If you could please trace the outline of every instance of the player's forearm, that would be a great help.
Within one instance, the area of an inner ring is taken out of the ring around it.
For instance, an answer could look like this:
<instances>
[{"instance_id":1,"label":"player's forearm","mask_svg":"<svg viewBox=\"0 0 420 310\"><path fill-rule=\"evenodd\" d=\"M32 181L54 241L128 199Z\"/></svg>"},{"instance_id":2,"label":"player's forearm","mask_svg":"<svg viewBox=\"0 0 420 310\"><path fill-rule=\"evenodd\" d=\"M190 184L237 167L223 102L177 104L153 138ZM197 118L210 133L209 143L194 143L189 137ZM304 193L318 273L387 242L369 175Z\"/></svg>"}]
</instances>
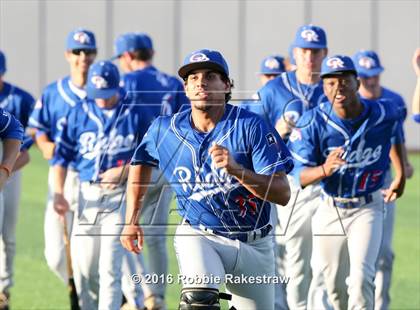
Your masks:
<instances>
[{"instance_id":1,"label":"player's forearm","mask_svg":"<svg viewBox=\"0 0 420 310\"><path fill-rule=\"evenodd\" d=\"M244 187L258 198L282 205L286 205L290 198L290 190L289 183L286 176L285 172L280 172L273 175L263 175L257 174L250 170L244 168L239 171L232 172L232 174Z\"/></svg>"},{"instance_id":2,"label":"player's forearm","mask_svg":"<svg viewBox=\"0 0 420 310\"><path fill-rule=\"evenodd\" d=\"M125 223L130 224L137 224L139 220L140 213L142 208L142 204L143 198L145 194L150 183L152 169L150 166L142 165L129 166L127 186L127 206L125 219Z\"/></svg>"},{"instance_id":3,"label":"player's forearm","mask_svg":"<svg viewBox=\"0 0 420 310\"><path fill-rule=\"evenodd\" d=\"M13 171L17 171L24 167L25 165L29 163L30 159L30 156L28 151L26 150L24 150L19 153L13 168Z\"/></svg>"},{"instance_id":4,"label":"player's forearm","mask_svg":"<svg viewBox=\"0 0 420 310\"><path fill-rule=\"evenodd\" d=\"M300 183L303 188L309 185L320 182L323 179L327 176L324 168L322 164L320 166L304 168L300 173Z\"/></svg>"},{"instance_id":5,"label":"player's forearm","mask_svg":"<svg viewBox=\"0 0 420 310\"><path fill-rule=\"evenodd\" d=\"M9 169L9 171L12 171L20 150L21 141L16 139L4 139L3 141L2 139L3 147L3 155L2 159L1 164Z\"/></svg>"},{"instance_id":6,"label":"player's forearm","mask_svg":"<svg viewBox=\"0 0 420 310\"><path fill-rule=\"evenodd\" d=\"M51 159L54 153L55 146L54 142L51 141L46 134L40 134L42 135L37 135L36 139L36 143L46 159Z\"/></svg>"},{"instance_id":7,"label":"player's forearm","mask_svg":"<svg viewBox=\"0 0 420 310\"><path fill-rule=\"evenodd\" d=\"M398 179L400 180L405 179L405 161L404 157L406 156L405 153L406 153L404 144L393 144L390 151L390 158L394 169L395 175L394 179Z\"/></svg>"},{"instance_id":8,"label":"player's forearm","mask_svg":"<svg viewBox=\"0 0 420 310\"><path fill-rule=\"evenodd\" d=\"M53 168L54 176L54 193L56 194L60 194L60 195L64 194L64 186L66 178L67 172L67 168L59 165L55 165Z\"/></svg>"}]
</instances>

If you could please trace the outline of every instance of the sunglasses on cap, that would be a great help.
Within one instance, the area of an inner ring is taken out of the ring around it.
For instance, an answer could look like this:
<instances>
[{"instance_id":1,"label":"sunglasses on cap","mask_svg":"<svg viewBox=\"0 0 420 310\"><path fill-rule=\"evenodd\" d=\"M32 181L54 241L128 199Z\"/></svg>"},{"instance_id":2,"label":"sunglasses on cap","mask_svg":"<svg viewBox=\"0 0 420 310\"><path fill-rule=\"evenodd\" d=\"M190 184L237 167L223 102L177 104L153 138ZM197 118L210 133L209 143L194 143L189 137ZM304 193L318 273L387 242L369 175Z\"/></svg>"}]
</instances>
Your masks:
<instances>
[{"instance_id":1,"label":"sunglasses on cap","mask_svg":"<svg viewBox=\"0 0 420 310\"><path fill-rule=\"evenodd\" d=\"M71 53L75 55L79 55L83 52L85 55L90 56L88 55L93 55L97 53L97 50L95 49L74 49L70 51L72 52Z\"/></svg>"}]
</instances>

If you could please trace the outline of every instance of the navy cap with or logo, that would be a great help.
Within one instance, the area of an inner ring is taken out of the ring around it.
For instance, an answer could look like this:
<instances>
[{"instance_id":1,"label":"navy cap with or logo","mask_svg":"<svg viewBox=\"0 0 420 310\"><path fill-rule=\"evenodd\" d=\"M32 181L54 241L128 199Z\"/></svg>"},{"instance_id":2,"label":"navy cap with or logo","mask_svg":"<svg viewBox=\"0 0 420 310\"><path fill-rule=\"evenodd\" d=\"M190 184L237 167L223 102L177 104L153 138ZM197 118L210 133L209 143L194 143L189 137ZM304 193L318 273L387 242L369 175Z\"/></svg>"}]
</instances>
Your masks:
<instances>
[{"instance_id":1,"label":"navy cap with or logo","mask_svg":"<svg viewBox=\"0 0 420 310\"><path fill-rule=\"evenodd\" d=\"M96 44L95 36L94 36L93 32L90 31L85 29L80 28L70 32L67 37L66 44L66 49L68 50L83 49L88 49L95 50L97 49Z\"/></svg>"},{"instance_id":2,"label":"navy cap with or logo","mask_svg":"<svg viewBox=\"0 0 420 310\"><path fill-rule=\"evenodd\" d=\"M259 74L270 75L277 75L283 73L281 72L285 72L284 59L283 57L276 55L272 55L274 56L269 56L263 59L261 63L260 70Z\"/></svg>"},{"instance_id":3,"label":"navy cap with or logo","mask_svg":"<svg viewBox=\"0 0 420 310\"><path fill-rule=\"evenodd\" d=\"M305 25L300 27L297 32L293 43L293 47L304 48L318 49L327 48L327 39L325 31L320 27L312 25Z\"/></svg>"},{"instance_id":4,"label":"navy cap with or logo","mask_svg":"<svg viewBox=\"0 0 420 310\"><path fill-rule=\"evenodd\" d=\"M1 50L0 53L0 75L3 75L6 71L6 59L4 54Z\"/></svg>"},{"instance_id":5,"label":"navy cap with or logo","mask_svg":"<svg viewBox=\"0 0 420 310\"><path fill-rule=\"evenodd\" d=\"M229 71L227 63L220 52L213 50L206 49L203 49L190 53L184 60L183 66L178 70L178 73L181 78L184 79L188 76L190 72L195 70L202 69L212 69L221 73L229 77Z\"/></svg>"},{"instance_id":6,"label":"navy cap with or logo","mask_svg":"<svg viewBox=\"0 0 420 310\"><path fill-rule=\"evenodd\" d=\"M358 52L353 56L353 61L355 65L359 77L366 78L372 77L378 75L384 71L384 69L381 64L379 57L376 52L369 50L362 50Z\"/></svg>"},{"instance_id":7,"label":"navy cap with or logo","mask_svg":"<svg viewBox=\"0 0 420 310\"><path fill-rule=\"evenodd\" d=\"M108 61L101 61L96 63L95 63L89 68L87 84L87 97L93 99L98 98L107 99L111 97L117 93L119 89L120 76L118 69L112 62Z\"/></svg>"},{"instance_id":8,"label":"navy cap with or logo","mask_svg":"<svg viewBox=\"0 0 420 310\"><path fill-rule=\"evenodd\" d=\"M148 34L144 33L137 33L137 35L141 38L142 42L142 48L149 49L153 49L153 43L151 38Z\"/></svg>"},{"instance_id":9,"label":"navy cap with or logo","mask_svg":"<svg viewBox=\"0 0 420 310\"><path fill-rule=\"evenodd\" d=\"M321 68L321 72L320 76L323 77L331 76L336 75L341 75L347 73L352 73L356 75L357 75L357 72L354 65L352 60L350 57L341 55L333 55L335 56L328 57L323 60Z\"/></svg>"}]
</instances>

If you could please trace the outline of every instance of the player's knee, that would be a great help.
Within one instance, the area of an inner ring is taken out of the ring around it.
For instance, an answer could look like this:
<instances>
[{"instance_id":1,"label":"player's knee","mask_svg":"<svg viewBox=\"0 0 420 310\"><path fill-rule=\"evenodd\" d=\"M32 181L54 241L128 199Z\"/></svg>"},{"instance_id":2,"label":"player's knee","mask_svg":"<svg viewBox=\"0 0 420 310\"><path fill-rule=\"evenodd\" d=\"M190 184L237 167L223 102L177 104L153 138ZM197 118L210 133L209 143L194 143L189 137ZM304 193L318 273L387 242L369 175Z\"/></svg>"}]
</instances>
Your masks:
<instances>
[{"instance_id":1,"label":"player's knee","mask_svg":"<svg viewBox=\"0 0 420 310\"><path fill-rule=\"evenodd\" d=\"M220 310L219 297L219 292L217 289L207 288L184 288L181 292L180 302L179 306L179 310Z\"/></svg>"}]
</instances>

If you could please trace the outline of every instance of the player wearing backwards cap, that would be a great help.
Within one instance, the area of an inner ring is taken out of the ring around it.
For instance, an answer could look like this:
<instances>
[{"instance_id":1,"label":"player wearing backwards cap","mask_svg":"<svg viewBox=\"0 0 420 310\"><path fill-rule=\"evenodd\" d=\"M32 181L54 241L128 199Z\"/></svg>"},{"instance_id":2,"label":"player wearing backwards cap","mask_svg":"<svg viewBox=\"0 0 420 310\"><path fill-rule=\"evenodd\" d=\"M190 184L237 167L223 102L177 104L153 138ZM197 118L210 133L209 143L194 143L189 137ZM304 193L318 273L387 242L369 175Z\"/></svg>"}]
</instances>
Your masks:
<instances>
[{"instance_id":1,"label":"player wearing backwards cap","mask_svg":"<svg viewBox=\"0 0 420 310\"><path fill-rule=\"evenodd\" d=\"M36 104L29 120L29 125L36 133L36 142L45 159L49 160L50 165L60 133L69 111L74 108L79 101L86 97L85 86L89 67L93 62L97 53L95 36L92 32L84 29L76 29L67 35L65 57L70 66L70 75L63 78L47 86ZM50 168L48 182L48 194L44 225L45 256L49 267L66 283L68 278L66 264L65 246L63 240L63 225L60 216L54 211L53 204L54 183L52 166ZM70 231L72 226L73 219L77 206L79 187L77 174L71 166L68 171L65 194L72 207L65 215Z\"/></svg>"},{"instance_id":2,"label":"player wearing backwards cap","mask_svg":"<svg viewBox=\"0 0 420 310\"><path fill-rule=\"evenodd\" d=\"M318 255L319 263L327 289L329 299L335 309L374 309L374 280L376 269L375 265L381 245L383 223L384 203L394 200L402 194L405 182L405 175L400 136L397 132L399 115L394 106L386 102L369 101L359 98L357 92L359 84L355 67L351 59L346 56L332 56L323 61L321 73L326 100L316 108L304 114L300 119L290 138L289 146L292 152L299 155L295 161L296 165L295 176L303 188L319 181L323 189L321 202L314 216L313 229L319 236L314 237L314 255ZM381 191L383 187L389 165L389 156L391 148L391 138L396 139L392 149L395 154L396 174L388 189Z\"/></svg>"},{"instance_id":3,"label":"player wearing backwards cap","mask_svg":"<svg viewBox=\"0 0 420 310\"><path fill-rule=\"evenodd\" d=\"M399 112L400 116L400 131L402 135L402 142L406 175L408 179L413 173L413 168L408 161L406 154L403 124L407 114L406 106L402 97L398 94L380 85L380 75L384 69L377 54L373 51L365 51L363 50L356 53L353 57L353 61L361 83L360 84L359 93L362 99L371 100L380 100L389 101L389 104L394 105ZM390 297L389 293L394 255L392 248L392 241L394 221L395 205L395 201L386 204L386 211L381 248L377 265L377 271L375 279L375 309L389 309ZM387 171L384 185L389 186L392 181L391 168ZM393 156L390 160L393 161Z\"/></svg>"},{"instance_id":4,"label":"player wearing backwards cap","mask_svg":"<svg viewBox=\"0 0 420 310\"><path fill-rule=\"evenodd\" d=\"M284 73L268 83L259 91L260 101L247 105L248 109L261 115L271 124L275 126L282 138L286 141L293 127L304 111L311 109L316 106L323 97L322 84L319 74L322 61L327 54L327 40L325 32L322 28L312 25L306 25L298 28L293 45L293 54L297 70ZM312 239L311 220L317 205L320 189L318 185L309 186L302 191L299 186L292 184L294 179L290 178L292 197L285 208L281 207L277 209L280 225L277 239L280 248L284 247L285 250L278 253L285 270L285 275L291 279L287 284L287 302L290 309L306 309L308 293L311 281L311 268L310 264L312 249ZM280 292L277 291L276 308L283 308ZM279 275L283 273L282 269L278 271Z\"/></svg>"},{"instance_id":5,"label":"player wearing backwards cap","mask_svg":"<svg viewBox=\"0 0 420 310\"><path fill-rule=\"evenodd\" d=\"M15 234L16 228L18 210L21 191L21 173L20 169L29 162L29 157L28 148L32 145L33 141L30 137L26 137L14 167L12 175L5 185L3 192L4 204L3 217L4 223L0 223L0 227L2 227L0 242L0 294L10 296L9 291L13 283L13 264L16 247L16 238ZM0 107L18 118L23 126L27 126L29 116L33 108L34 103L34 99L30 94L18 87L4 81L3 77L6 71L6 59L4 53L0 52ZM0 144L0 153L2 153L2 149Z\"/></svg>"},{"instance_id":6,"label":"player wearing backwards cap","mask_svg":"<svg viewBox=\"0 0 420 310\"><path fill-rule=\"evenodd\" d=\"M269 81L273 79L282 73L286 71L284 63L284 58L278 55L273 55L275 56L269 56L263 59L260 66L260 70L259 72L261 85L263 86Z\"/></svg>"},{"instance_id":7,"label":"player wearing backwards cap","mask_svg":"<svg viewBox=\"0 0 420 310\"><path fill-rule=\"evenodd\" d=\"M76 283L82 309L119 309L121 302L121 266L123 250L119 241L125 209L124 195L127 167L135 149L150 124L151 120L146 110L125 97L125 93L119 86L120 79L117 67L110 62L98 62L91 66L87 79L87 98L71 110L60 134L54 159L54 172L55 182L54 209L63 216L69 209L69 204L64 195L64 187L67 169L70 163L74 163L74 167L79 174L81 186L78 221L74 228L73 247L79 249L75 254L75 262L80 270L80 279Z\"/></svg>"},{"instance_id":8,"label":"player wearing backwards cap","mask_svg":"<svg viewBox=\"0 0 420 310\"><path fill-rule=\"evenodd\" d=\"M413 96L412 103L412 107L413 119L418 123L420 123L420 48L417 48L413 56L412 62L414 71L415 71L417 78L416 87Z\"/></svg>"},{"instance_id":9,"label":"player wearing backwards cap","mask_svg":"<svg viewBox=\"0 0 420 310\"><path fill-rule=\"evenodd\" d=\"M183 79L186 93L191 102L191 109L171 116L161 117L154 121L135 153L130 169L128 182L126 224L121 239L125 248L136 253L141 252L143 240L142 230L137 224L141 209L141 199L145 192L145 186L150 180L151 166L159 166L176 193L179 211L184 221L177 228L174 243L183 284L179 309L219 309L219 281L206 281L205 277L220 277L223 281L225 274L240 276L274 276L274 256L272 244L270 218L270 201L285 205L289 199L289 186L285 175L294 167L289 152L274 129L253 113L226 103L230 100L231 83L227 64L220 52L204 49L192 53L185 58L184 63L178 72ZM272 280L264 284L236 283L226 282L226 289L233 295L231 305L237 309L274 309L274 286Z\"/></svg>"},{"instance_id":10,"label":"player wearing backwards cap","mask_svg":"<svg viewBox=\"0 0 420 310\"><path fill-rule=\"evenodd\" d=\"M123 77L123 84L128 96L136 99L145 104L156 117L160 115L171 115L183 108L189 108L190 104L185 95L182 83L175 77L166 74L158 70L152 63L154 53L152 41L148 35L139 33L127 33L118 37L115 43L116 56L122 69L126 73ZM159 169L153 169L151 182L155 185L149 188L144 198L142 220L145 238L149 254L148 265L146 267L142 256L127 252L127 260L131 270L126 272L126 278L133 284L130 276L135 273L156 274L161 280L167 273L166 225L168 220L168 210L172 195L172 191ZM145 295L144 305L149 309L164 309L165 284L164 280L157 283L147 284L144 280L142 285ZM140 301L133 301L126 295L128 302L139 305ZM140 285L135 285L135 289L139 289Z\"/></svg>"}]
</instances>

